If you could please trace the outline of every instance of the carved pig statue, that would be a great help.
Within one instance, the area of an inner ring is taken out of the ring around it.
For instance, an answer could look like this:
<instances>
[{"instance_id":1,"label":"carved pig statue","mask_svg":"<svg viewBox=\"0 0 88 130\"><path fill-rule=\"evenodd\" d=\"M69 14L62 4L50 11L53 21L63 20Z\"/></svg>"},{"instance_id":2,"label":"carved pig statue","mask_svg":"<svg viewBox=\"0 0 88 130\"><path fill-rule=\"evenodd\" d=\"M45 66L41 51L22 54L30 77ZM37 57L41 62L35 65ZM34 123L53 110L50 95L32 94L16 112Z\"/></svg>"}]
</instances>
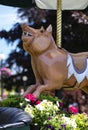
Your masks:
<instances>
[{"instance_id":1,"label":"carved pig statue","mask_svg":"<svg viewBox=\"0 0 88 130\"><path fill-rule=\"evenodd\" d=\"M71 53L70 53L64 49L58 48L56 45L54 40L52 36L52 27L53 26L49 25L46 30L42 27L39 29L34 29L30 27L25 24L23 24L22 26L23 36L22 34L23 47L26 51L30 53L31 57L31 61L32 65L36 80L36 84L29 86L23 96L24 96L29 93L33 93L36 97L39 97L42 92L47 91L52 91L58 89L59 89L64 86L67 87L71 87L75 89L81 89L87 93L88 93L88 52L76 53L77 54Z\"/></svg>"}]
</instances>

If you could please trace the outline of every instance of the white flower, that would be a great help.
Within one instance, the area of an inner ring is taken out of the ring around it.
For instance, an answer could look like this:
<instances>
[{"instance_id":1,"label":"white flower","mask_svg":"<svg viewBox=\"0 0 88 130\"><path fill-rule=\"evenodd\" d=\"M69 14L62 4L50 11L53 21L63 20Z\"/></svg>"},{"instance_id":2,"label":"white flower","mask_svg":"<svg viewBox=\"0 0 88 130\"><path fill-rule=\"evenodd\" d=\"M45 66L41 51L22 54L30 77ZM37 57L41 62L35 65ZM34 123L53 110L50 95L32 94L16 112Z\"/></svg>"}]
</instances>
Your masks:
<instances>
[{"instance_id":1,"label":"white flower","mask_svg":"<svg viewBox=\"0 0 88 130\"><path fill-rule=\"evenodd\" d=\"M57 111L58 110L58 106L57 105L53 105L54 110Z\"/></svg>"},{"instance_id":2,"label":"white flower","mask_svg":"<svg viewBox=\"0 0 88 130\"><path fill-rule=\"evenodd\" d=\"M73 128L76 128L77 127L76 120L74 118L72 121L71 119L71 124Z\"/></svg>"},{"instance_id":3,"label":"white flower","mask_svg":"<svg viewBox=\"0 0 88 130\"><path fill-rule=\"evenodd\" d=\"M43 105L41 103L35 106L35 107L41 111L43 111L45 109Z\"/></svg>"},{"instance_id":4,"label":"white flower","mask_svg":"<svg viewBox=\"0 0 88 130\"><path fill-rule=\"evenodd\" d=\"M56 103L59 108L60 106L58 100Z\"/></svg>"},{"instance_id":5,"label":"white flower","mask_svg":"<svg viewBox=\"0 0 88 130\"><path fill-rule=\"evenodd\" d=\"M23 104L24 103L19 103L22 108Z\"/></svg>"},{"instance_id":6,"label":"white flower","mask_svg":"<svg viewBox=\"0 0 88 130\"><path fill-rule=\"evenodd\" d=\"M30 102L30 100L26 98L25 97L25 101Z\"/></svg>"},{"instance_id":7,"label":"white flower","mask_svg":"<svg viewBox=\"0 0 88 130\"><path fill-rule=\"evenodd\" d=\"M65 122L65 124L70 126L74 128L74 130L77 126L76 121L75 119L70 119L69 117L63 116L61 119L64 124Z\"/></svg>"},{"instance_id":8,"label":"white flower","mask_svg":"<svg viewBox=\"0 0 88 130\"><path fill-rule=\"evenodd\" d=\"M44 110L48 110L46 109L49 108L52 104L52 102L45 100L44 99L41 103L35 106L36 108L42 111Z\"/></svg>"},{"instance_id":9,"label":"white flower","mask_svg":"<svg viewBox=\"0 0 88 130\"><path fill-rule=\"evenodd\" d=\"M32 106L28 104L25 108L25 112L26 112L32 117L30 118L34 118L33 106L32 108Z\"/></svg>"},{"instance_id":10,"label":"white flower","mask_svg":"<svg viewBox=\"0 0 88 130\"><path fill-rule=\"evenodd\" d=\"M50 112L50 111L54 112L58 111L58 106L54 104L53 103L53 102L47 100L43 100L40 104L36 105L35 107L41 111L43 111Z\"/></svg>"}]
</instances>

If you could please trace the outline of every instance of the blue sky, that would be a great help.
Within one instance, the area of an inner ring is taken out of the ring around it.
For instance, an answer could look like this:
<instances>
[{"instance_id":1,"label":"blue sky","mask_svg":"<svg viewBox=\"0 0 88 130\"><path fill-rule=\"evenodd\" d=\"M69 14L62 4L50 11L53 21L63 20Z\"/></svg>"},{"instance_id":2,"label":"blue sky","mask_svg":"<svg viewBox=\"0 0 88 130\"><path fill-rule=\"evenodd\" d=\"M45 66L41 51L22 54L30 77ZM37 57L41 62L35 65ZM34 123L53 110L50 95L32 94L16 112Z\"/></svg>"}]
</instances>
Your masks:
<instances>
[{"instance_id":1,"label":"blue sky","mask_svg":"<svg viewBox=\"0 0 88 130\"><path fill-rule=\"evenodd\" d=\"M15 23L17 18L17 13L16 15L17 8L15 8L13 7L0 5L0 30L4 29L9 30L9 28L11 28L14 23Z\"/></svg>"},{"instance_id":2,"label":"blue sky","mask_svg":"<svg viewBox=\"0 0 88 130\"><path fill-rule=\"evenodd\" d=\"M3 29L7 30L7 31L17 22L21 23L22 22L17 16L17 10L18 8L7 6L0 5L0 31ZM0 53L3 53L7 59L9 53L16 47L16 43L13 44L13 46L11 45L8 46L8 45L4 39L0 39Z\"/></svg>"}]
</instances>

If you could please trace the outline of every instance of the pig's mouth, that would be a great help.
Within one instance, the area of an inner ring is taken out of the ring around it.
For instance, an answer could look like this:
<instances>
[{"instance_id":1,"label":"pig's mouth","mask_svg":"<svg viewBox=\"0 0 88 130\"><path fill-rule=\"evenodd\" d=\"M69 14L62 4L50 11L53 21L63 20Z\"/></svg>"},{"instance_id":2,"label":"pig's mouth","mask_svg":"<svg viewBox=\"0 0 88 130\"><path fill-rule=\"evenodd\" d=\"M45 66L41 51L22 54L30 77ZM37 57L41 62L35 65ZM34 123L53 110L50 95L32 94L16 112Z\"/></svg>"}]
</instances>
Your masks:
<instances>
[{"instance_id":1,"label":"pig's mouth","mask_svg":"<svg viewBox=\"0 0 88 130\"><path fill-rule=\"evenodd\" d=\"M32 36L33 36L33 34L29 32L23 31L22 36L27 36L25 37Z\"/></svg>"}]
</instances>

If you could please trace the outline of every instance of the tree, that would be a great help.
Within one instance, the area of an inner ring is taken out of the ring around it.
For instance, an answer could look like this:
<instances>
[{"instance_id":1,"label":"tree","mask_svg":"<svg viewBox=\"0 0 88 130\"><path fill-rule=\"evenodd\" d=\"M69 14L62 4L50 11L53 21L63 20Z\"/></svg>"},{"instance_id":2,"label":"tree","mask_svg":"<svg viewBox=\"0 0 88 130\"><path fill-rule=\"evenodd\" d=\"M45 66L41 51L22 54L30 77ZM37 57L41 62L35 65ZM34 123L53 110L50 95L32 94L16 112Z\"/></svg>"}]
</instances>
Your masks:
<instances>
[{"instance_id":1,"label":"tree","mask_svg":"<svg viewBox=\"0 0 88 130\"><path fill-rule=\"evenodd\" d=\"M77 52L88 51L88 40L87 36L88 32L88 8L82 11L63 11L63 15L61 16L63 16L62 21L63 21L62 34L63 38L62 36L62 46L66 49L71 52Z\"/></svg>"}]
</instances>

